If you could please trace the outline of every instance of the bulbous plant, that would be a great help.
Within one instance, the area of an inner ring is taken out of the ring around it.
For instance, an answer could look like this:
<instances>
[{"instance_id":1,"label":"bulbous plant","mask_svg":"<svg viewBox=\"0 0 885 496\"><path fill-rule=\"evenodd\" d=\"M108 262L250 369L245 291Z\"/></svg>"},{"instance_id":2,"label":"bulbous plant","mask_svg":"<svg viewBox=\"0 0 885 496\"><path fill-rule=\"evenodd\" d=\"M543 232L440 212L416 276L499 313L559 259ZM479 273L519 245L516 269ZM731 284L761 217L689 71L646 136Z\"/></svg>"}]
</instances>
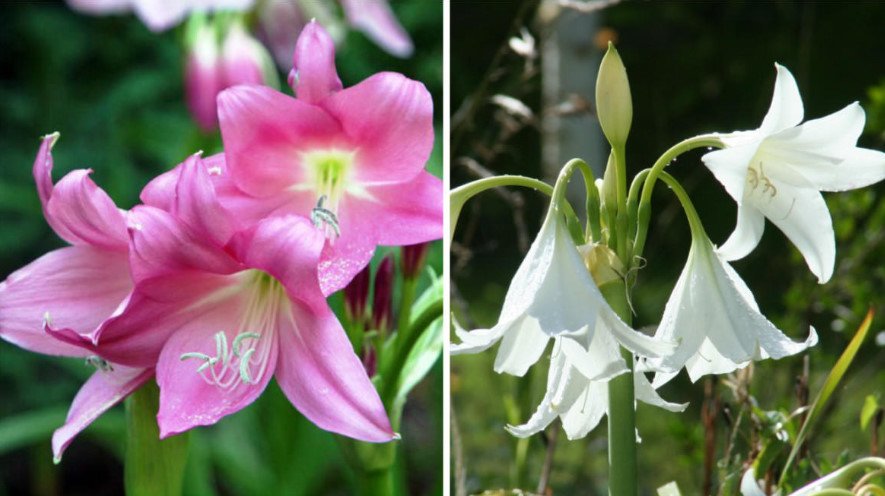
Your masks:
<instances>
[{"instance_id":1,"label":"bulbous plant","mask_svg":"<svg viewBox=\"0 0 885 496\"><path fill-rule=\"evenodd\" d=\"M856 147L865 116L856 102L832 115L802 124L802 104L794 78L785 67L776 64L777 76L772 104L759 130L705 134L682 141L665 152L653 165L627 181L625 153L633 112L626 69L612 44L600 65L596 91L597 116L612 150L603 179L597 181L586 163L577 158L565 164L554 186L521 176L492 176L458 187L450 193L451 236L464 204L474 195L493 186L527 186L552 196L547 217L507 293L498 323L490 329L454 330L461 342L451 347L454 354L481 352L501 340L495 371L521 376L540 359L549 340L553 340L546 393L538 409L525 424L506 428L520 438L539 432L559 416L570 440L583 437L608 413L609 492L614 496L637 495L635 403L639 400L674 412L685 407L665 401L654 391L685 368L693 382L706 374L726 374L759 360L797 355L818 342L813 328L803 343L791 340L761 313L749 288L727 262L747 255L758 243L767 216L796 246L822 284L831 277L835 259L835 243L830 217L819 191L840 191L870 185L885 178L885 153ZM642 256L652 211L651 198L658 178L675 193L686 214L693 238L687 263L673 291L653 340L630 329L629 279L644 262ZM738 227L722 248L717 248L708 237L688 194L664 169L681 154L696 148L718 148L704 155L703 161L738 204ZM581 171L586 187L586 226L582 226L563 192L573 172ZM655 372L652 384L644 374Z\"/></svg>"},{"instance_id":2,"label":"bulbous plant","mask_svg":"<svg viewBox=\"0 0 885 496\"><path fill-rule=\"evenodd\" d=\"M442 286L440 277L425 270L429 243L442 237L442 181L424 170L433 144L432 100L424 85L397 73L382 73L344 90L336 72L332 40L318 22L310 22L300 36L291 80L297 99L257 85L233 87L222 94L224 152L204 158L200 151L152 181L141 192L142 203L124 212L90 178L90 170L76 169L54 184L52 150L59 133L43 137L32 171L46 221L70 246L48 253L0 282L0 338L28 350L51 355L81 357L97 369L74 400L64 425L52 437L56 463L75 436L111 407L128 397L126 486L128 495L180 494L190 429L214 424L255 402L274 378L291 406L318 428L337 434L346 458L358 476L357 491L370 495L391 495L401 416L408 393L430 370L442 351ZM368 305L369 265L377 246L393 246L376 270L373 305ZM339 320L327 297L345 287L346 313ZM239 27L230 43L254 46ZM392 254L401 252L402 265L396 270ZM233 59L224 61L235 67L250 62ZM426 289L417 295L419 278Z\"/></svg>"}]
</instances>

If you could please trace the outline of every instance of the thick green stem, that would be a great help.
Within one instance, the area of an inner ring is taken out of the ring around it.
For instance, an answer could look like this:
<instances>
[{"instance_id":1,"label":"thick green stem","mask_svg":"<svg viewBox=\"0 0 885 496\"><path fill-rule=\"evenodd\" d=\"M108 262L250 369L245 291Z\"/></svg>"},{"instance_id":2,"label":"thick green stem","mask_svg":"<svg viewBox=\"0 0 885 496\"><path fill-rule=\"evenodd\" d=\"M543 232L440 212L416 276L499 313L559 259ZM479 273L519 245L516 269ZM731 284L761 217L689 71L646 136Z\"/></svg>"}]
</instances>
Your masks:
<instances>
[{"instance_id":1,"label":"thick green stem","mask_svg":"<svg viewBox=\"0 0 885 496\"><path fill-rule=\"evenodd\" d=\"M188 447L188 434L182 434L160 441L156 416L159 404L159 389L154 381L150 380L130 396L126 401L127 439L124 475L127 496L177 496L181 494Z\"/></svg>"},{"instance_id":2,"label":"thick green stem","mask_svg":"<svg viewBox=\"0 0 885 496\"><path fill-rule=\"evenodd\" d=\"M358 483L359 493L363 496L389 496L394 494L394 482L393 465L384 470L377 470L358 474Z\"/></svg>"},{"instance_id":3,"label":"thick green stem","mask_svg":"<svg viewBox=\"0 0 885 496\"><path fill-rule=\"evenodd\" d=\"M450 241L455 230L461 210L466 202L475 195L491 188L510 186L518 186L531 188L539 191L549 196L553 193L553 188L548 184L542 181L536 179L523 176L509 175L503 175L485 178L468 183L452 190L449 194L450 221L449 236Z\"/></svg>"},{"instance_id":4,"label":"thick green stem","mask_svg":"<svg viewBox=\"0 0 885 496\"><path fill-rule=\"evenodd\" d=\"M635 496L637 492L637 458L635 416L635 398L633 376L633 355L624 350L624 357L630 370L628 373L622 374L609 381L608 388L609 409L608 416L609 493L612 496ZM611 283L610 288L604 293L608 302L618 315L629 325L632 319L626 296L626 290L623 280Z\"/></svg>"},{"instance_id":5,"label":"thick green stem","mask_svg":"<svg viewBox=\"0 0 885 496\"><path fill-rule=\"evenodd\" d=\"M414 278L406 277L403 280L401 295L399 306L399 315L397 341L397 346L400 345L399 341L403 340L406 332L408 331L411 314L411 308L414 301L417 282L417 277Z\"/></svg>"},{"instance_id":6,"label":"thick green stem","mask_svg":"<svg viewBox=\"0 0 885 496\"><path fill-rule=\"evenodd\" d=\"M641 198L638 209L636 235L633 245L633 256L641 256L643 252L649 224L651 207L650 203L655 183L665 167L681 154L700 147L715 147L720 148L725 146L717 135L700 135L683 141L670 148L655 162L645 179L642 190Z\"/></svg>"}]
</instances>

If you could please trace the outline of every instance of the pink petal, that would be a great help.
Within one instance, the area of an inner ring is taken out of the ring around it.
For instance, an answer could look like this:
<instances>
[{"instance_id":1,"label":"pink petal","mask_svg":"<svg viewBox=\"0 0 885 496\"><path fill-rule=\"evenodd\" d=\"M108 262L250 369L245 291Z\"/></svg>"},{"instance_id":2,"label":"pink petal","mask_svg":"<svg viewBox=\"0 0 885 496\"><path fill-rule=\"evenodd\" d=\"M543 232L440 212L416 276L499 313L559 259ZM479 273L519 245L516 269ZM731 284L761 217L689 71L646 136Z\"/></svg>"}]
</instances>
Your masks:
<instances>
[{"instance_id":1,"label":"pink petal","mask_svg":"<svg viewBox=\"0 0 885 496\"><path fill-rule=\"evenodd\" d=\"M53 186L52 179L53 159L50 151L60 134L55 133L44 137L33 166L33 174L46 220L57 234L71 244L80 245L89 245L108 249L125 251L128 244L124 217L105 192L96 186L88 176L91 171L81 169L73 171L64 177L57 185Z\"/></svg>"},{"instance_id":2,"label":"pink petal","mask_svg":"<svg viewBox=\"0 0 885 496\"><path fill-rule=\"evenodd\" d=\"M160 387L160 409L157 417L162 439L197 426L213 424L225 416L236 412L253 402L265 388L273 374L276 366L278 349L277 337L272 334L264 336L254 345L257 351L252 357L265 366L262 373L256 373L249 378L255 383L241 381L238 369L232 361L222 377L230 382L227 388L209 382L196 370L206 363L195 358L182 359L183 354L197 352L213 357L218 357L215 333L225 331L228 346L233 346L237 328L246 312L246 298L235 298L205 314L201 315L171 336L164 347L157 364L157 380ZM215 366L221 376L224 365L219 362ZM211 377L208 367L203 373Z\"/></svg>"},{"instance_id":3,"label":"pink petal","mask_svg":"<svg viewBox=\"0 0 885 496\"><path fill-rule=\"evenodd\" d=\"M252 229L237 234L231 242L231 251L248 267L263 270L282 283L290 294L314 308L326 306L325 299L320 291L317 270L318 261L325 241L323 234L306 219L298 216L277 216L263 220Z\"/></svg>"},{"instance_id":4,"label":"pink petal","mask_svg":"<svg viewBox=\"0 0 885 496\"><path fill-rule=\"evenodd\" d=\"M277 372L277 381L288 398L299 411L320 428L360 440L371 442L387 442L395 438L381 400L333 313L326 308L316 314L298 305L293 305L291 318L280 323L279 334L281 350Z\"/></svg>"},{"instance_id":5,"label":"pink petal","mask_svg":"<svg viewBox=\"0 0 885 496\"><path fill-rule=\"evenodd\" d=\"M308 103L318 103L329 95L342 89L342 84L337 74L335 63L335 51L334 42L327 32L314 20L307 24L301 32L296 45L293 61L293 69L289 76L289 83L299 100Z\"/></svg>"},{"instance_id":6,"label":"pink petal","mask_svg":"<svg viewBox=\"0 0 885 496\"><path fill-rule=\"evenodd\" d=\"M190 271L163 276L140 282L124 309L101 325L91 337L97 345L86 346L94 353L112 362L141 367L153 366L157 361L161 351L169 337L177 332L197 332L205 326L216 327L204 321L205 316L218 314L226 308L237 308L231 301L238 293L233 289L239 282L237 276L226 276Z\"/></svg>"},{"instance_id":7,"label":"pink petal","mask_svg":"<svg viewBox=\"0 0 885 496\"><path fill-rule=\"evenodd\" d=\"M199 271L217 274L231 274L242 269L239 263L223 250L221 246L213 242L211 233L198 229L191 228L168 212L150 206L137 206L132 211L131 249L130 260L133 278L137 282L165 275L189 271Z\"/></svg>"},{"instance_id":8,"label":"pink petal","mask_svg":"<svg viewBox=\"0 0 885 496\"><path fill-rule=\"evenodd\" d=\"M60 460L64 451L75 437L106 411L121 401L153 376L153 369L132 368L114 365L113 371L96 371L81 388L75 398L68 413L65 424L54 432L52 439L53 452L56 463Z\"/></svg>"},{"instance_id":9,"label":"pink petal","mask_svg":"<svg viewBox=\"0 0 885 496\"><path fill-rule=\"evenodd\" d=\"M335 148L350 148L349 144L340 142L343 138L339 124L322 109L309 105L266 87L250 86L238 86L221 92L218 101L220 122L228 169L238 187L248 194L261 197L276 194L303 180L304 176L301 165L301 154L307 150Z\"/></svg>"},{"instance_id":10,"label":"pink petal","mask_svg":"<svg viewBox=\"0 0 885 496\"><path fill-rule=\"evenodd\" d=\"M198 153L190 157L182 164L180 174L175 189L176 193L169 211L189 226L196 232L203 234L219 245L225 245L233 233L233 228L230 214L219 202L208 170L203 164Z\"/></svg>"},{"instance_id":11,"label":"pink petal","mask_svg":"<svg viewBox=\"0 0 885 496\"><path fill-rule=\"evenodd\" d=\"M130 0L67 0L68 5L75 10L89 14L102 14L121 13L130 10L132 1Z\"/></svg>"},{"instance_id":12,"label":"pink petal","mask_svg":"<svg viewBox=\"0 0 885 496\"><path fill-rule=\"evenodd\" d=\"M409 245L442 238L443 206L443 187L440 179L427 172L421 172L416 178L406 183L393 184L372 187L368 190L372 200L352 197L348 207L358 213L361 222L356 222L352 228L374 230L372 237L378 245L392 245L396 246ZM363 219L373 219L369 223ZM367 236L364 232L359 236Z\"/></svg>"},{"instance_id":13,"label":"pink petal","mask_svg":"<svg viewBox=\"0 0 885 496\"><path fill-rule=\"evenodd\" d=\"M298 35L303 29L307 21L298 5L290 0L266 0L258 11L260 28L262 38L273 53L276 62L282 68L287 68L292 62Z\"/></svg>"},{"instance_id":14,"label":"pink petal","mask_svg":"<svg viewBox=\"0 0 885 496\"><path fill-rule=\"evenodd\" d=\"M433 125L433 105L431 96L423 84L396 73L378 73L357 85L333 94L321 104L341 122L345 132L358 147L357 162L354 172L356 179L362 182L403 182L411 179L423 170L432 150L434 138Z\"/></svg>"},{"instance_id":15,"label":"pink petal","mask_svg":"<svg viewBox=\"0 0 885 496\"><path fill-rule=\"evenodd\" d=\"M327 296L343 288L370 262L374 252L376 244L373 239L359 235L358 231L351 230L342 232L342 236L333 243L326 243L319 262L318 273L322 293Z\"/></svg>"},{"instance_id":16,"label":"pink petal","mask_svg":"<svg viewBox=\"0 0 885 496\"><path fill-rule=\"evenodd\" d=\"M341 3L348 21L352 25L362 31L371 39L389 53L399 57L407 57L411 55L414 47L408 34L399 23L386 0L342 0Z\"/></svg>"},{"instance_id":17,"label":"pink petal","mask_svg":"<svg viewBox=\"0 0 885 496\"><path fill-rule=\"evenodd\" d=\"M128 260L125 254L100 250L89 247L75 246L53 251L12 274L0 286L0 336L22 348L45 354L71 356L87 356L88 351L57 340L43 332L46 314L50 325L82 334L90 333L114 312L132 289Z\"/></svg>"}]
</instances>

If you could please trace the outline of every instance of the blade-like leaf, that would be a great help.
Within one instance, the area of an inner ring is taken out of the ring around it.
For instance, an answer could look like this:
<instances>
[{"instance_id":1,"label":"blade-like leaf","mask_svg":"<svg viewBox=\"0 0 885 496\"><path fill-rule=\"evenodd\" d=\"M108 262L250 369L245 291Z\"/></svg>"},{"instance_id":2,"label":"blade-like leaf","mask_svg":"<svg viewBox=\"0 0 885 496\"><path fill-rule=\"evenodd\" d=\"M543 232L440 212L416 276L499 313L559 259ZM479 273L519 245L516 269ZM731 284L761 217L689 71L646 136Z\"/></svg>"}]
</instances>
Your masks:
<instances>
[{"instance_id":1,"label":"blade-like leaf","mask_svg":"<svg viewBox=\"0 0 885 496\"><path fill-rule=\"evenodd\" d=\"M828 375L821 390L814 401L807 417L801 428L782 472L778 486L783 486L792 464L811 428L818 419L826 404L832 395L854 359L871 326L874 311L870 309L854 336Z\"/></svg>"}]
</instances>

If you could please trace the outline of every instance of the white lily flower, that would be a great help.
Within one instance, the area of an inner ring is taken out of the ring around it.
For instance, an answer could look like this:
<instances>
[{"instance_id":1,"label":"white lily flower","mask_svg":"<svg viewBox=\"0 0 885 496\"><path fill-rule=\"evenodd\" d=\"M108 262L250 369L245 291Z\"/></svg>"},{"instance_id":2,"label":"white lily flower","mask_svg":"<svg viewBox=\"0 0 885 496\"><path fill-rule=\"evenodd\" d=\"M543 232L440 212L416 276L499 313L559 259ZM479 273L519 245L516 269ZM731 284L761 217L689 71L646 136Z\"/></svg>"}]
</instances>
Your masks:
<instances>
[{"instance_id":1,"label":"white lily flower","mask_svg":"<svg viewBox=\"0 0 885 496\"><path fill-rule=\"evenodd\" d=\"M836 113L800 124L805 112L795 79L785 67L775 63L777 75L771 106L760 127L755 130L719 135L726 148L705 154L702 160L738 204L737 227L718 251L729 261L743 258L757 246L763 232L765 216L781 229L803 255L811 270L823 284L832 276L835 263L835 243L831 217L820 191L843 191L867 186L885 178L885 152L855 147L864 126L865 115L863 110L856 101Z\"/></svg>"},{"instance_id":2,"label":"white lily flower","mask_svg":"<svg viewBox=\"0 0 885 496\"><path fill-rule=\"evenodd\" d=\"M714 248L707 236L698 236L693 239L686 264L666 305L656 337L666 340L677 340L679 344L675 353L663 359L649 359L648 364L655 368L674 369L678 372L659 372L653 382L654 387L659 387L674 377L684 365L693 382L703 375L729 373L754 361L770 358L777 359L799 353L817 343L817 334L812 326L805 342L793 342L762 314L749 288L734 270Z\"/></svg>"},{"instance_id":3,"label":"white lily flower","mask_svg":"<svg viewBox=\"0 0 885 496\"><path fill-rule=\"evenodd\" d=\"M619 363L609 369L609 375L601 374L597 367L588 371L586 366L593 362L575 359L575 354L566 352L568 346L575 346L576 342L564 336L556 338L549 371L546 394L535 412L526 423L518 426L507 426L508 432L518 437L527 437L543 430L559 416L568 439L573 440L582 438L595 428L609 409L608 382L614 376L629 372L623 359L619 357ZM634 376L635 399L674 412L683 412L687 405L667 402L658 395L638 366ZM599 332L592 340L588 348L579 350L592 355L618 354L618 344L606 336L611 334Z\"/></svg>"},{"instance_id":4,"label":"white lily flower","mask_svg":"<svg viewBox=\"0 0 885 496\"><path fill-rule=\"evenodd\" d=\"M501 344L494 367L495 371L521 376L541 357L550 338L555 336L570 335L580 339L592 340L597 330L602 329L625 348L640 355L650 357L662 357L673 351L675 343L660 341L633 330L621 320L606 302L586 268L559 214L552 206L528 253L513 278L504 301L498 323L490 329L480 329L468 332L462 329L455 330L462 342L451 346L452 354L478 353L490 347L500 340ZM604 371L621 355L617 350L610 356L603 353L589 357L585 349L583 356L595 361L586 367ZM566 346L571 350L577 347Z\"/></svg>"}]
</instances>

